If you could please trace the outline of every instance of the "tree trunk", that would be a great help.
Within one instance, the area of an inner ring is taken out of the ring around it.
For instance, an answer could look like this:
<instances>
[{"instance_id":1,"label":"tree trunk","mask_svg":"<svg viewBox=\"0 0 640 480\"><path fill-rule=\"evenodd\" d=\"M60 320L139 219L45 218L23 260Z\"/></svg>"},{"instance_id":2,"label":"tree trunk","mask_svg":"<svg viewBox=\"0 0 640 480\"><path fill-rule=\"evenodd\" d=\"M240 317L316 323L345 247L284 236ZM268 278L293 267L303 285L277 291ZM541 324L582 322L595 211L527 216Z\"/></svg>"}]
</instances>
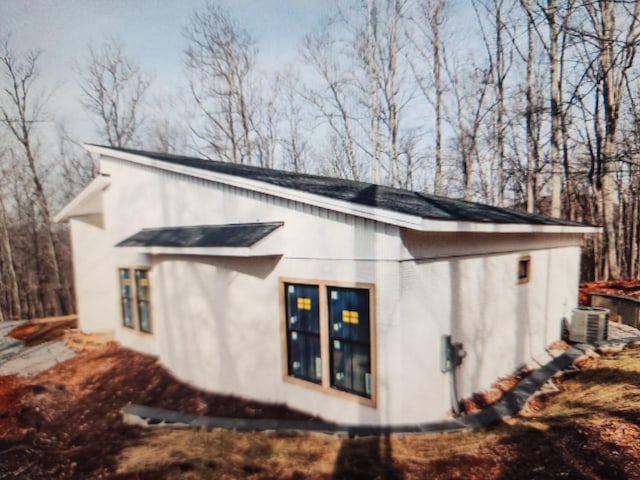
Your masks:
<instances>
[{"instance_id":1,"label":"tree trunk","mask_svg":"<svg viewBox=\"0 0 640 480\"><path fill-rule=\"evenodd\" d=\"M560 145L561 126L560 109L559 60L558 53L559 29L556 21L556 9L555 0L548 0L547 5L547 18L549 30L549 45L550 81L551 139L551 185L552 189L551 196L551 216L556 217L560 217L561 213L562 166L561 162Z\"/></svg>"},{"instance_id":2,"label":"tree trunk","mask_svg":"<svg viewBox=\"0 0 640 480\"><path fill-rule=\"evenodd\" d=\"M534 213L535 209L534 177L535 173L534 166L534 144L535 140L534 131L534 110L535 106L534 101L533 81L534 57L534 22L532 14L532 0L524 0L522 4L527 16L527 37L528 41L527 60L526 91L526 99L527 99L526 112L527 161L526 178L526 196L527 212Z\"/></svg>"},{"instance_id":3,"label":"tree trunk","mask_svg":"<svg viewBox=\"0 0 640 480\"><path fill-rule=\"evenodd\" d=\"M399 130L396 91L397 61L397 37L398 23L400 12L400 7L399 0L393 0L393 15L389 41L388 54L388 82L386 90L386 94L388 107L389 123L388 127L389 139L390 168L392 173L390 181L392 186L401 184L400 175L398 140Z\"/></svg>"},{"instance_id":4,"label":"tree trunk","mask_svg":"<svg viewBox=\"0 0 640 480\"><path fill-rule=\"evenodd\" d=\"M491 183L496 184L498 189L496 199L498 206L504 206L505 194L504 161L505 157L504 120L504 81L505 77L504 52L504 48L502 36L503 25L501 7L501 2L495 2L495 7L496 15L495 19L496 37L496 70L497 104L497 116L496 120L497 138L497 181Z\"/></svg>"},{"instance_id":5,"label":"tree trunk","mask_svg":"<svg viewBox=\"0 0 640 480\"><path fill-rule=\"evenodd\" d=\"M376 30L377 14L373 0L368 0L367 9L367 60L366 58L368 79L369 97L370 131L371 153L372 160L371 169L371 182L375 184L380 184L380 143L379 120L380 110L377 83L378 73L376 55Z\"/></svg>"},{"instance_id":6,"label":"tree trunk","mask_svg":"<svg viewBox=\"0 0 640 480\"><path fill-rule=\"evenodd\" d=\"M8 316L10 319L17 320L21 319L22 315L20 301L20 291L15 268L15 261L13 255L13 251L8 230L6 212L0 198L0 227L1 243L5 258L5 263L8 279L9 301Z\"/></svg>"},{"instance_id":7,"label":"tree trunk","mask_svg":"<svg viewBox=\"0 0 640 480\"><path fill-rule=\"evenodd\" d=\"M441 72L440 26L442 9L442 5L438 0L434 6L434 10L431 19L431 29L433 37L433 68L435 92L435 120L436 124L435 139L435 163L434 186L434 193L441 196L443 192L442 177L442 106L443 98Z\"/></svg>"}]
</instances>

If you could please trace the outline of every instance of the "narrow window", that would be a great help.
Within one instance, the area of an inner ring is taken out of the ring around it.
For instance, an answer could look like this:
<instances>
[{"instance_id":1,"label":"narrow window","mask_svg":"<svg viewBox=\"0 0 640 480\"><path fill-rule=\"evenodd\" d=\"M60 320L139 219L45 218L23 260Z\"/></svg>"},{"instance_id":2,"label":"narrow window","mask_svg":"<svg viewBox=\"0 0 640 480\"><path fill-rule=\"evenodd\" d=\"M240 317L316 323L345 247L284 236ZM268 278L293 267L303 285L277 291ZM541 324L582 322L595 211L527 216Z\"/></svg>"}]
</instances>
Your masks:
<instances>
[{"instance_id":1,"label":"narrow window","mask_svg":"<svg viewBox=\"0 0 640 480\"><path fill-rule=\"evenodd\" d=\"M121 295L121 305L123 325L128 328L134 328L132 293L132 284L130 276L130 269L121 268L119 271Z\"/></svg>"},{"instance_id":2,"label":"narrow window","mask_svg":"<svg viewBox=\"0 0 640 480\"><path fill-rule=\"evenodd\" d=\"M334 388L356 394L367 398L371 398L371 359L370 336L369 289L327 287L329 307L331 384Z\"/></svg>"},{"instance_id":3,"label":"narrow window","mask_svg":"<svg viewBox=\"0 0 640 480\"><path fill-rule=\"evenodd\" d=\"M319 384L322 380L322 362L320 350L319 290L317 286L285 283L284 285L286 298L286 323L288 374L292 376L304 379Z\"/></svg>"},{"instance_id":4,"label":"narrow window","mask_svg":"<svg viewBox=\"0 0 640 480\"><path fill-rule=\"evenodd\" d=\"M531 259L528 255L527 257L523 257L519 259L518 266L518 283L520 284L529 282L531 273Z\"/></svg>"},{"instance_id":5,"label":"narrow window","mask_svg":"<svg viewBox=\"0 0 640 480\"><path fill-rule=\"evenodd\" d=\"M148 271L143 269L135 269L136 291L137 315L138 316L139 330L143 332L151 333L150 307Z\"/></svg>"},{"instance_id":6,"label":"narrow window","mask_svg":"<svg viewBox=\"0 0 640 480\"><path fill-rule=\"evenodd\" d=\"M119 274L122 318L122 322L124 327L147 333L151 333L152 329L150 305L149 273L147 268L118 268Z\"/></svg>"}]
</instances>

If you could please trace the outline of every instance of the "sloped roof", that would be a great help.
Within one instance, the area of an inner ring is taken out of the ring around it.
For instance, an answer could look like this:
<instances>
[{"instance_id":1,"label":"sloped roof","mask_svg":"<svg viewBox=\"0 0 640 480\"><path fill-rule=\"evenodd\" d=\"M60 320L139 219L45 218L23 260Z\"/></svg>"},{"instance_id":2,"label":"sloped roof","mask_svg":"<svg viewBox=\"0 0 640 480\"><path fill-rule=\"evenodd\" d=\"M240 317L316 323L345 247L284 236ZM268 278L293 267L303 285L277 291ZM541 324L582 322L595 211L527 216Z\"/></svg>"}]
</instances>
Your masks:
<instances>
[{"instance_id":1,"label":"sloped roof","mask_svg":"<svg viewBox=\"0 0 640 480\"><path fill-rule=\"evenodd\" d=\"M280 222L268 222L266 223L252 223L196 226L153 228L146 228L118 243L116 247L175 247L182 248L205 247L250 247L284 224Z\"/></svg>"},{"instance_id":2,"label":"sloped roof","mask_svg":"<svg viewBox=\"0 0 640 480\"><path fill-rule=\"evenodd\" d=\"M68 204L54 217L54 221L59 222L72 217L76 217L86 215L98 214L102 212L102 193L110 184L109 178L100 175L95 178Z\"/></svg>"},{"instance_id":3,"label":"sloped roof","mask_svg":"<svg viewBox=\"0 0 640 480\"><path fill-rule=\"evenodd\" d=\"M585 224L483 204L361 182L337 178L222 162L193 157L130 149L119 148L96 145L87 145L98 149L112 150L117 157L117 152L144 157L160 163L181 166L238 177L332 199L417 217L425 219L485 223L551 226L585 227Z\"/></svg>"}]
</instances>

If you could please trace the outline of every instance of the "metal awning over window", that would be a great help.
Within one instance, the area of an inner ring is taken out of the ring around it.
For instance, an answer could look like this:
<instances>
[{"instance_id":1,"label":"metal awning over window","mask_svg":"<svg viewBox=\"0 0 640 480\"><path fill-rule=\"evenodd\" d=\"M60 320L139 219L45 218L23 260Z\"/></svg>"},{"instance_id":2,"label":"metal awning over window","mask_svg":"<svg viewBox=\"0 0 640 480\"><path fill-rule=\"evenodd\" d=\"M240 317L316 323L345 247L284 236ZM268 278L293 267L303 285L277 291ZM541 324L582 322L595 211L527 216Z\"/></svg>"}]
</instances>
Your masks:
<instances>
[{"instance_id":1,"label":"metal awning over window","mask_svg":"<svg viewBox=\"0 0 640 480\"><path fill-rule=\"evenodd\" d=\"M161 255L192 255L245 257L282 255L281 242L268 241L274 232L284 225L284 222L266 222L262 223L250 223L153 228L145 228L118 243L115 247L125 247L135 249L141 253Z\"/></svg>"}]
</instances>

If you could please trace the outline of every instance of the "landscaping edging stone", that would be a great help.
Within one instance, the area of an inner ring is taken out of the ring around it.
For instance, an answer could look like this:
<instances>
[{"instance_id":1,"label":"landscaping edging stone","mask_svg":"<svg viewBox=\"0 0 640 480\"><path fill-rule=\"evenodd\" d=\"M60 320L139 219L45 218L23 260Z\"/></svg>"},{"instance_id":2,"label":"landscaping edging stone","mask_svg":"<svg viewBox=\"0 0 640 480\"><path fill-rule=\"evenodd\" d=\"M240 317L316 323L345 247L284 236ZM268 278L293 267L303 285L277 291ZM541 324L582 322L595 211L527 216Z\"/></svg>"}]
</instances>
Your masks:
<instances>
[{"instance_id":1,"label":"landscaping edging stone","mask_svg":"<svg viewBox=\"0 0 640 480\"><path fill-rule=\"evenodd\" d=\"M503 396L499 401L477 413L457 418L431 422L382 426L376 425L357 425L264 419L229 418L202 416L134 404L125 407L122 411L125 422L148 426L184 426L206 428L217 428L241 431L287 431L344 434L351 436L364 436L394 434L442 433L476 429L489 426L517 414L534 394L551 378L572 365L576 360L600 349L605 351L608 347L640 341L640 337L608 340L591 344L576 344L531 373Z\"/></svg>"}]
</instances>

